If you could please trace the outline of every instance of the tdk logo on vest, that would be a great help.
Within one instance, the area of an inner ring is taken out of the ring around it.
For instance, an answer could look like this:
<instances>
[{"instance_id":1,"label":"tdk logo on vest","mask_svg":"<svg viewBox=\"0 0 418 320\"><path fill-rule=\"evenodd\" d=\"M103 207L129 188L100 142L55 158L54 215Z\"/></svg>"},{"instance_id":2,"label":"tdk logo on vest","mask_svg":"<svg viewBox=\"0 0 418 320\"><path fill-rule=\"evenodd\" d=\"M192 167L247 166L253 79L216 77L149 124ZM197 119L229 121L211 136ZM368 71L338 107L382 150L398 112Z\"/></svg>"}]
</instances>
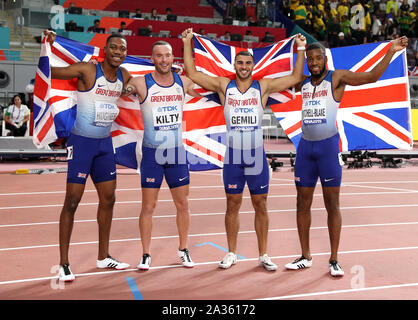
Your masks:
<instances>
[{"instance_id":1,"label":"tdk logo on vest","mask_svg":"<svg viewBox=\"0 0 418 320\"><path fill-rule=\"evenodd\" d=\"M311 101L306 101L305 105L308 106L317 106L321 104L320 101L316 100L309 100Z\"/></svg>"},{"instance_id":2,"label":"tdk logo on vest","mask_svg":"<svg viewBox=\"0 0 418 320\"><path fill-rule=\"evenodd\" d=\"M110 110L115 108L116 107L112 104L108 104L104 103L100 106L102 106L102 109L108 109Z\"/></svg>"},{"instance_id":3,"label":"tdk logo on vest","mask_svg":"<svg viewBox=\"0 0 418 320\"><path fill-rule=\"evenodd\" d=\"M236 113L252 113L254 112L254 108L236 108L234 109Z\"/></svg>"},{"instance_id":4,"label":"tdk logo on vest","mask_svg":"<svg viewBox=\"0 0 418 320\"><path fill-rule=\"evenodd\" d=\"M161 106L163 107L159 107L158 110L160 112L166 112L175 111L179 110L177 108L177 106Z\"/></svg>"}]
</instances>

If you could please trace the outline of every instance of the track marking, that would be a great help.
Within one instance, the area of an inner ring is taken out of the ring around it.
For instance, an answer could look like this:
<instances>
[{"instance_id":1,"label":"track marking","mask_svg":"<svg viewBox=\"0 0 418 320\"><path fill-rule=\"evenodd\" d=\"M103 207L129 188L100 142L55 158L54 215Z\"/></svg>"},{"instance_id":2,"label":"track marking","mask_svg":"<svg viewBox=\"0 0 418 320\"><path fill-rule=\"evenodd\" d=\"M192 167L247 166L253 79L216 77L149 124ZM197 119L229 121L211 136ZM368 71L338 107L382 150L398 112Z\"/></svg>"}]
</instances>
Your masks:
<instances>
[{"instance_id":1,"label":"track marking","mask_svg":"<svg viewBox=\"0 0 418 320\"><path fill-rule=\"evenodd\" d=\"M338 254L352 254L359 253L382 252L404 250L418 250L418 246L414 247L408 247L388 248L372 249L360 250L342 251ZM103 275L107 275L113 273L133 272L138 272L138 269L134 268L129 269L121 270L110 270L95 272L83 273L75 274L76 277L89 276ZM43 277L23 279L5 281L1 281L0 285L4 285L21 283L28 282L41 281L55 279L58 277L56 276L50 276L48 277ZM149 271L150 270L154 270L176 268L185 268L180 264L175 265L171 264L171 265L156 266L150 267ZM291 255L270 257L272 259L289 259L297 257L300 257L300 254ZM219 261L210 261L208 262L195 262L195 266L202 265L206 265L219 264ZM237 260L237 263L245 263L251 261L258 261L258 257L254 258L249 258L241 260ZM316 253L310 254L313 256L319 256L330 255L330 252L324 252L322 253ZM405 284L406 286L409 284Z\"/></svg>"},{"instance_id":2,"label":"track marking","mask_svg":"<svg viewBox=\"0 0 418 320\"><path fill-rule=\"evenodd\" d=\"M405 222L401 223L395 223L373 224L351 225L346 225L341 227L345 229L348 228L375 227L385 227L389 226L410 225L418 225L418 222ZM44 248L55 247L59 247L59 244L51 244L47 245L26 246L20 247L0 248L0 252L5 251L9 251L22 250ZM190 234L189 237L217 236L226 235L226 232L219 232L217 233L210 233L194 234ZM140 241L142 238L129 238L125 239L120 239L110 240L110 243L123 242L136 241ZM169 235L167 236L160 236L152 237L151 240L173 239L178 238L178 235ZM70 246L85 245L94 244L98 244L97 240L93 241L79 242L70 243ZM281 229L269 229L268 232L280 232L297 231L297 228L285 228ZM310 230L326 230L329 228L326 226L321 226L317 227L311 227ZM239 231L238 234L248 234L255 233L255 230L248 230L244 231Z\"/></svg>"},{"instance_id":3,"label":"track marking","mask_svg":"<svg viewBox=\"0 0 418 320\"><path fill-rule=\"evenodd\" d=\"M341 207L340 210L350 210L369 209L392 208L399 208L418 207L418 204L402 204L398 205L387 205L365 206L359 206ZM33 226L44 225L55 225L59 224L59 221L51 221L49 222L39 222L16 224L0 225L0 228L15 227ZM191 217L208 216L225 215L225 212L209 212L207 213L198 213L190 214ZM294 213L297 209L294 208L290 209L273 209L267 211L270 213L285 213L290 212ZM138 220L139 216L127 217L113 218L112 222L113 221ZM153 218L157 219L168 218L175 218L178 216L175 214L171 215L167 214L168 215L153 215ZM83 220L74 220L74 223L97 223L97 219L85 219ZM326 211L325 206L320 208L312 208L311 211ZM255 210L249 210L247 211L240 211L240 214L253 214Z\"/></svg>"},{"instance_id":4,"label":"track marking","mask_svg":"<svg viewBox=\"0 0 418 320\"><path fill-rule=\"evenodd\" d=\"M266 298L254 299L255 300L273 300L292 299L297 298L317 296L324 295L328 295L344 293L346 293L368 291L387 289L398 288L418 286L418 283L409 283L405 284L391 285L381 286L369 287L353 289L335 290L333 291L328 291L309 293L291 295Z\"/></svg>"},{"instance_id":5,"label":"track marking","mask_svg":"<svg viewBox=\"0 0 418 320\"><path fill-rule=\"evenodd\" d=\"M402 191L384 192L371 192L349 193L341 193L340 196L353 196L376 195L401 194L418 193L418 189L417 191L410 191L406 192ZM22 206L0 207L0 210L27 209L38 208L43 208L62 207L64 204L45 204L43 205ZM227 199L223 196L222 197L200 198L190 198L189 201L204 201L223 200ZM296 198L296 194L289 195L268 195L268 199L277 198ZM115 204L139 204L143 202L140 200L133 200L129 201L116 201ZM89 202L87 203L79 203L79 206L97 206L99 202ZM172 202L172 199L159 199L158 202ZM315 193L313 197L318 197L322 196L322 193ZM251 199L251 196L243 196L243 199Z\"/></svg>"}]
</instances>

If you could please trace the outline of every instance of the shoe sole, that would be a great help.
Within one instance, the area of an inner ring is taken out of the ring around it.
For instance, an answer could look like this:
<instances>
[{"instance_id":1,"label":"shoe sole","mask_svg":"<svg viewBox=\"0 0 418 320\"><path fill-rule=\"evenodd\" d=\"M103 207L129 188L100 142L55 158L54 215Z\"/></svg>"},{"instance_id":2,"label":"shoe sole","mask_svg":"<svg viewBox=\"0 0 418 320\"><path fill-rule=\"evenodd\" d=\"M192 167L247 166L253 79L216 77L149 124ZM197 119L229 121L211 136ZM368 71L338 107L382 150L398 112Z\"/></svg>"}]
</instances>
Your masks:
<instances>
[{"instance_id":1,"label":"shoe sole","mask_svg":"<svg viewBox=\"0 0 418 320\"><path fill-rule=\"evenodd\" d=\"M279 268L275 267L266 267L265 265L261 264L258 266L262 267L268 271L275 271Z\"/></svg>"},{"instance_id":2,"label":"shoe sole","mask_svg":"<svg viewBox=\"0 0 418 320\"><path fill-rule=\"evenodd\" d=\"M219 263L218 267L224 269L228 269L237 263L235 262L230 265L229 266L225 265L220 265Z\"/></svg>"},{"instance_id":3,"label":"shoe sole","mask_svg":"<svg viewBox=\"0 0 418 320\"><path fill-rule=\"evenodd\" d=\"M142 270L145 271L149 270L149 266L148 268L141 267L137 267L138 270Z\"/></svg>"},{"instance_id":4,"label":"shoe sole","mask_svg":"<svg viewBox=\"0 0 418 320\"><path fill-rule=\"evenodd\" d=\"M104 269L119 270L125 270L129 268L130 267L121 268L117 269L119 268L111 267L96 267L99 269Z\"/></svg>"},{"instance_id":5,"label":"shoe sole","mask_svg":"<svg viewBox=\"0 0 418 320\"><path fill-rule=\"evenodd\" d=\"M285 268L289 270L301 270L306 269L312 267L312 265L303 267L301 268L295 267L297 268L291 267L289 267L285 265Z\"/></svg>"},{"instance_id":6,"label":"shoe sole","mask_svg":"<svg viewBox=\"0 0 418 320\"><path fill-rule=\"evenodd\" d=\"M332 277L338 277L336 278L341 277L345 276L343 275L345 274L334 274L336 275L330 274Z\"/></svg>"}]
</instances>

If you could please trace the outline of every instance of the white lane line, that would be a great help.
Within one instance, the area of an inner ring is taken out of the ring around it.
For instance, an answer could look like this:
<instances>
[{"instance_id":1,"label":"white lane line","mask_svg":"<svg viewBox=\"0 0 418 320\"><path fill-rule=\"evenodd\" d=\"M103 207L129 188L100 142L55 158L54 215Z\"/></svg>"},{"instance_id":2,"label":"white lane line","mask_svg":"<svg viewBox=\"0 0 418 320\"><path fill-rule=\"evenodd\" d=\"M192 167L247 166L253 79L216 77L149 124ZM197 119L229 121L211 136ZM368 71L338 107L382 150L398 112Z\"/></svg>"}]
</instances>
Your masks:
<instances>
[{"instance_id":1,"label":"white lane line","mask_svg":"<svg viewBox=\"0 0 418 320\"><path fill-rule=\"evenodd\" d=\"M370 209L393 208L399 208L418 207L418 204L394 204L390 205L386 205L364 206L357 206L341 207L340 210L355 210ZM33 226L46 225L54 225L59 224L59 221L51 221L47 222L38 222L28 223L14 224L0 225L0 228L15 227ZM224 215L226 212L208 212L206 213L198 213L190 214L191 217L208 216ZM290 212L294 213L296 209L292 208L293 209L268 209L268 213L286 213ZM139 216L139 212L137 216L131 217L127 217L113 218L113 221L138 220ZM157 219L166 218L175 218L178 216L175 214L165 214L161 215L153 215L153 218ZM74 220L74 223L95 223L98 221L95 219L87 219L83 220ZM253 214L255 210L250 210L248 211L240 211L240 214ZM319 208L312 208L311 211L325 211L324 207Z\"/></svg>"},{"instance_id":2,"label":"white lane line","mask_svg":"<svg viewBox=\"0 0 418 320\"><path fill-rule=\"evenodd\" d=\"M418 193L418 191L407 191L409 192L401 191L393 191L391 192L370 192L348 193L341 193L340 196L357 196L378 195L401 194ZM18 206L0 207L0 210L29 209L36 208L61 207L62 207L62 204L44 204L42 205ZM224 196L220 197L202 198L190 198L189 201L206 201L221 200L225 200ZM278 198L295 198L297 194L279 195L275 195L269 194L267 199ZM139 204L143 202L140 200L132 200L130 201L116 201L115 205L116 204ZM92 202L90 203L80 203L79 206L97 206L99 202ZM159 199L158 202L172 202L172 199ZM318 197L322 196L322 193L315 193L313 197ZM251 199L251 196L243 196L243 199Z\"/></svg>"},{"instance_id":3,"label":"white lane line","mask_svg":"<svg viewBox=\"0 0 418 320\"><path fill-rule=\"evenodd\" d=\"M418 183L414 180L409 181L378 181L356 182L343 182L341 187L350 187L355 185L364 184L391 184L400 183L398 184L405 183L405 184L412 183ZM32 195L60 194L65 194L65 190L61 190L59 191L38 191L26 192L4 193L0 193L0 196L9 196ZM294 181L291 179L283 179L273 178L270 180L287 182L289 183L275 184L270 184L270 186L294 186ZM190 185L190 189L209 189L207 188L224 189L223 185L219 184L220 185L216 185L198 186ZM117 192L140 191L142 189L138 187L139 188L120 188L116 189L116 193ZM95 193L97 191L94 189L85 189L84 193L91 193L91 192ZM161 190L169 190L169 187L161 187Z\"/></svg>"},{"instance_id":4,"label":"white lane line","mask_svg":"<svg viewBox=\"0 0 418 320\"><path fill-rule=\"evenodd\" d=\"M299 294L283 296L271 297L267 298L253 299L256 300L274 300L293 299L298 298L318 296L325 295L331 295L345 293L359 292L368 291L388 289L399 288L418 286L418 283L408 283L404 284L390 285L382 286L368 287L352 289L336 290L332 291L328 291L308 293ZM417 297L410 297L415 300Z\"/></svg>"},{"instance_id":5,"label":"white lane line","mask_svg":"<svg viewBox=\"0 0 418 320\"><path fill-rule=\"evenodd\" d=\"M358 250L342 251L338 254L349 254L379 252L395 251L412 250L418 250L418 246L413 247L406 247L388 248L372 249ZM33 278L25 279L21 279L5 281L1 281L0 285L12 284L38 281L56 279L57 277L56 275L54 276ZM111 270L96 272L83 273L75 274L77 276L93 276L113 273L132 272L138 272L138 269L134 268L129 269L121 270ZM172 265L156 266L150 267L150 270L157 269L179 268L183 268L183 266L179 264L177 265ZM290 259L301 256L300 254L291 255L270 257L272 259ZM218 265L219 261L199 262L194 261L196 266L203 265L209 265L214 264ZM254 258L238 259L237 263L243 263L251 261L258 261L258 257ZM313 256L320 256L329 255L331 252L323 252L321 253L316 253L310 254ZM277 296L272 298L264 298L267 299L277 299ZM406 287L411 284L405 284Z\"/></svg>"},{"instance_id":6,"label":"white lane line","mask_svg":"<svg viewBox=\"0 0 418 320\"><path fill-rule=\"evenodd\" d=\"M378 227L398 226L413 225L418 225L418 222L402 222L398 223L393 223L371 224L347 225L341 227L346 229L351 228ZM19 247L0 248L0 252L5 251L25 250L30 249L34 249L54 247L58 247L60 244L52 244L48 245L26 246ZM189 237L193 237L214 236L226 235L226 232L219 232L215 233L190 234ZM142 238L128 238L126 239L120 239L110 240L111 243L119 242L140 241ZM282 232L297 231L297 228L284 228L280 229L269 229L269 232ZM152 237L152 240L171 239L178 238L178 235L168 235L164 236ZM71 243L70 246L83 245L96 244L99 242L97 241L79 242ZM329 228L326 226L320 226L318 227L311 227L310 231L311 230L326 230ZM247 230L243 231L239 231L238 234L248 234L255 233L255 230Z\"/></svg>"}]
</instances>

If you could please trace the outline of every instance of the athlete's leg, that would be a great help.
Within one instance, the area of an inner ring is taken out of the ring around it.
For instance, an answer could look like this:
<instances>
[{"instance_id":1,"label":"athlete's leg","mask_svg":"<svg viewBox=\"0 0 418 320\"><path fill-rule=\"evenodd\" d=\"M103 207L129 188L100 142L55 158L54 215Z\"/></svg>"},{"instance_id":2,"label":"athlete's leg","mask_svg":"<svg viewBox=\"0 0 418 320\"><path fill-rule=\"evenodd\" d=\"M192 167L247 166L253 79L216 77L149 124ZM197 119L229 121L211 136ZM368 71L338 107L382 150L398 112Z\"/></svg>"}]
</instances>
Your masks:
<instances>
[{"instance_id":1,"label":"athlete's leg","mask_svg":"<svg viewBox=\"0 0 418 320\"><path fill-rule=\"evenodd\" d=\"M188 247L188 238L190 223L190 215L188 202L189 190L189 185L186 185L170 189L174 203L176 207L177 211L176 221L179 235L179 250L181 250Z\"/></svg>"},{"instance_id":2,"label":"athlete's leg","mask_svg":"<svg viewBox=\"0 0 418 320\"><path fill-rule=\"evenodd\" d=\"M339 201L340 187L323 187L323 196L325 205L328 215L328 228L330 240L331 250L330 262L332 260L338 261L338 251L341 231L342 223L342 219L340 209Z\"/></svg>"},{"instance_id":3,"label":"athlete's leg","mask_svg":"<svg viewBox=\"0 0 418 320\"><path fill-rule=\"evenodd\" d=\"M152 218L157 202L158 198L159 188L146 188L142 187L142 203L140 215L139 220L139 226L141 239L143 250L143 254L150 254L150 249L152 230Z\"/></svg>"},{"instance_id":4,"label":"athlete's leg","mask_svg":"<svg viewBox=\"0 0 418 320\"><path fill-rule=\"evenodd\" d=\"M267 194L252 194L251 199L255 212L255 217L254 224L258 242L259 253L260 257L267 253L267 243L268 233L269 219L267 209Z\"/></svg>"},{"instance_id":5,"label":"athlete's leg","mask_svg":"<svg viewBox=\"0 0 418 320\"><path fill-rule=\"evenodd\" d=\"M309 260L311 259L310 246L309 241L309 237L311 222L311 208L313 197L315 187L305 187L297 186L297 224L298 232L302 253L303 256Z\"/></svg>"},{"instance_id":6,"label":"athlete's leg","mask_svg":"<svg viewBox=\"0 0 418 320\"><path fill-rule=\"evenodd\" d=\"M237 194L230 194L226 193L227 203L227 208L225 218L225 225L227 236L228 247L230 252L236 253L237 245L237 240L238 232L240 227L239 216L239 210L241 206L243 193Z\"/></svg>"},{"instance_id":7,"label":"athlete's leg","mask_svg":"<svg viewBox=\"0 0 418 320\"><path fill-rule=\"evenodd\" d=\"M99 233L99 241L98 256L98 260L103 260L108 256L109 252L109 247L110 233L113 215L113 211L115 199L116 180L112 180L108 181L102 182L95 184L99 199L99 203L97 213L97 218Z\"/></svg>"},{"instance_id":8,"label":"athlete's leg","mask_svg":"<svg viewBox=\"0 0 418 320\"><path fill-rule=\"evenodd\" d=\"M60 215L59 230L60 257L60 265L69 264L69 260L68 256L70 240L72 232L74 221L74 216L79 203L82 197L85 188L85 184L71 183L67 183L66 188L66 193L63 207Z\"/></svg>"}]
</instances>

